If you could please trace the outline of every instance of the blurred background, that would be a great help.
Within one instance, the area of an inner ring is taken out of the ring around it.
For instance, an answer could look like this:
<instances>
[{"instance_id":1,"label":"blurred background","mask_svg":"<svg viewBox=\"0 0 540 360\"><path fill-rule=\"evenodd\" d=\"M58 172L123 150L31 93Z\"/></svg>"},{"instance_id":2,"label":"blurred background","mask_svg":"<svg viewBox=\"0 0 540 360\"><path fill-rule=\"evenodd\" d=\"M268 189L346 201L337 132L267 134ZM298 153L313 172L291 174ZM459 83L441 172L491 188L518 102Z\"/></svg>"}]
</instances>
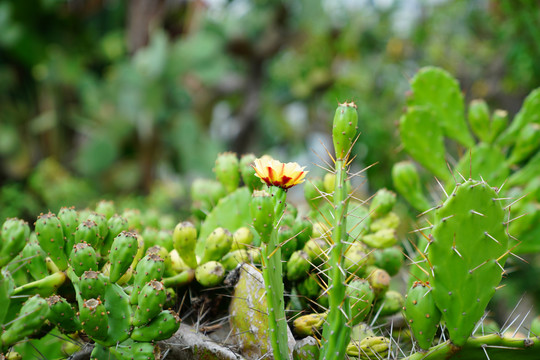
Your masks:
<instances>
[{"instance_id":1,"label":"blurred background","mask_svg":"<svg viewBox=\"0 0 540 360\"><path fill-rule=\"evenodd\" d=\"M311 163L321 163L313 153L324 154L321 144L329 144L330 124L338 101L353 100L358 104L361 136L355 148L357 168L379 162L367 174L367 192L383 187L392 188L389 169L406 155L400 150L396 123L402 111L410 77L423 65L441 66L459 79L467 99L484 98L494 108L507 109L512 117L530 91L540 84L540 24L537 0L422 1L418 0L135 0L21 0L0 2L0 218L17 216L32 220L40 211L57 211L62 204L85 207L106 196L128 205L152 205L165 211L181 209L187 200L190 179L199 176L210 176L216 154L225 150L260 155L268 152L285 161L298 161L317 174L320 170Z\"/></svg>"}]
</instances>

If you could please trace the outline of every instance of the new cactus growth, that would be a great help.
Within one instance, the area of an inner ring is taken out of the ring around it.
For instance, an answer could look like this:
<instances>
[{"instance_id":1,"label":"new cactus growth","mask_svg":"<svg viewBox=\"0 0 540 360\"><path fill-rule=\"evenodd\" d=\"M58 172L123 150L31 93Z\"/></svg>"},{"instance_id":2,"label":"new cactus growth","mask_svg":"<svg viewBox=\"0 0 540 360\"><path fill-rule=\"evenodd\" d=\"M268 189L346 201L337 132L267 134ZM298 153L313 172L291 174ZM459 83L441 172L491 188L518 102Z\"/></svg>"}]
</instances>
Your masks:
<instances>
[{"instance_id":1,"label":"new cactus growth","mask_svg":"<svg viewBox=\"0 0 540 360\"><path fill-rule=\"evenodd\" d=\"M192 223L188 222L183 222L176 225L173 234L173 239L174 247L182 259L190 268L195 269L197 266L197 262L195 254L195 248L197 240L197 231L195 227Z\"/></svg>"},{"instance_id":2,"label":"new cactus growth","mask_svg":"<svg viewBox=\"0 0 540 360\"><path fill-rule=\"evenodd\" d=\"M206 287L210 287L215 286L221 283L226 275L224 266L220 263L216 261L210 261L198 266L195 272L195 277L200 284Z\"/></svg>"},{"instance_id":3,"label":"new cactus growth","mask_svg":"<svg viewBox=\"0 0 540 360\"><path fill-rule=\"evenodd\" d=\"M49 307L48 320L59 328L63 332L67 334L71 334L81 329L81 325L73 307L67 302L67 300L57 295L54 295L46 299Z\"/></svg>"},{"instance_id":4,"label":"new cactus growth","mask_svg":"<svg viewBox=\"0 0 540 360\"><path fill-rule=\"evenodd\" d=\"M226 229L220 227L214 230L207 238L203 255L199 264L203 264L209 261L217 261L221 259L224 255L228 253L231 248L233 242L233 238L231 233Z\"/></svg>"},{"instance_id":5,"label":"new cactus growth","mask_svg":"<svg viewBox=\"0 0 540 360\"><path fill-rule=\"evenodd\" d=\"M136 327L131 334L131 338L136 341L146 342L163 340L169 338L178 330L181 321L177 313L172 310L166 310L159 313L154 319L144 326Z\"/></svg>"},{"instance_id":6,"label":"new cactus growth","mask_svg":"<svg viewBox=\"0 0 540 360\"><path fill-rule=\"evenodd\" d=\"M238 187L240 180L240 173L239 162L236 154L232 152L227 152L219 154L216 160L214 170L216 174L217 179L221 182L227 191L229 193L233 192Z\"/></svg>"},{"instance_id":7,"label":"new cactus growth","mask_svg":"<svg viewBox=\"0 0 540 360\"><path fill-rule=\"evenodd\" d=\"M66 269L68 265L65 249L66 244L61 223L59 219L54 214L50 213L44 214L39 216L35 224L35 230L38 241L41 247L59 268L62 271Z\"/></svg>"},{"instance_id":8,"label":"new cactus growth","mask_svg":"<svg viewBox=\"0 0 540 360\"><path fill-rule=\"evenodd\" d=\"M135 274L133 282L133 289L130 302L134 305L138 303L138 299L139 293L144 285L148 282L152 280L156 280L161 281L165 270L164 260L158 255L154 254L149 254L139 261L137 265L135 270Z\"/></svg>"},{"instance_id":9,"label":"new cactus growth","mask_svg":"<svg viewBox=\"0 0 540 360\"><path fill-rule=\"evenodd\" d=\"M98 270L98 261L97 256L95 250L91 246L84 242L74 245L74 246L69 257L69 262L74 271L77 276L82 276L84 272L89 270L96 271Z\"/></svg>"},{"instance_id":10,"label":"new cactus growth","mask_svg":"<svg viewBox=\"0 0 540 360\"><path fill-rule=\"evenodd\" d=\"M109 257L110 264L109 277L111 282L117 282L125 273L132 264L138 251L138 242L137 235L134 233L123 231L117 236L115 238L111 246Z\"/></svg>"},{"instance_id":11,"label":"new cactus growth","mask_svg":"<svg viewBox=\"0 0 540 360\"><path fill-rule=\"evenodd\" d=\"M83 328L88 335L97 340L103 340L107 338L108 322L108 317L107 310L101 301L98 299L90 298L92 299L85 300L79 313L79 317Z\"/></svg>"},{"instance_id":12,"label":"new cactus growth","mask_svg":"<svg viewBox=\"0 0 540 360\"><path fill-rule=\"evenodd\" d=\"M138 304L133 317L133 326L140 326L146 324L160 313L166 300L166 292L163 283L155 280L152 280L145 285L141 290L138 296Z\"/></svg>"},{"instance_id":13,"label":"new cactus growth","mask_svg":"<svg viewBox=\"0 0 540 360\"><path fill-rule=\"evenodd\" d=\"M419 282L415 282L406 295L405 303L403 308L405 317L407 319L415 337L421 349L427 349L431 346L439 325L441 314L435 303L431 287L428 283Z\"/></svg>"}]
</instances>

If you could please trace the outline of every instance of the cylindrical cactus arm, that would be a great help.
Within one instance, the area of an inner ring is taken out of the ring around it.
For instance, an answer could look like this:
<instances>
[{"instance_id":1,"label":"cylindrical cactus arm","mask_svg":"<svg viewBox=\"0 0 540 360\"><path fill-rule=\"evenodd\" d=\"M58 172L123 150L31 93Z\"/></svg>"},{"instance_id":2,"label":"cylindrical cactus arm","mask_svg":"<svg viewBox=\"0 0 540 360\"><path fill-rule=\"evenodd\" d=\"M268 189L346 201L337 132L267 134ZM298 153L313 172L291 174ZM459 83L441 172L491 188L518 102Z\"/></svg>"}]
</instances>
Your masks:
<instances>
[{"instance_id":1,"label":"cylindrical cactus arm","mask_svg":"<svg viewBox=\"0 0 540 360\"><path fill-rule=\"evenodd\" d=\"M345 277L343 267L344 248L343 243L347 241L348 236L346 228L346 216L349 199L346 186L347 170L347 165L351 148L356 135L357 115L355 103L345 103L338 106L334 119L333 137L336 156L335 167L336 174L333 199L334 203L334 224L332 236L333 241L328 262L330 268L329 273L329 314L323 329L323 345L319 359L326 360L341 358L345 358L345 352L350 340L351 326L350 328L351 313L349 301L346 295Z\"/></svg>"}]
</instances>

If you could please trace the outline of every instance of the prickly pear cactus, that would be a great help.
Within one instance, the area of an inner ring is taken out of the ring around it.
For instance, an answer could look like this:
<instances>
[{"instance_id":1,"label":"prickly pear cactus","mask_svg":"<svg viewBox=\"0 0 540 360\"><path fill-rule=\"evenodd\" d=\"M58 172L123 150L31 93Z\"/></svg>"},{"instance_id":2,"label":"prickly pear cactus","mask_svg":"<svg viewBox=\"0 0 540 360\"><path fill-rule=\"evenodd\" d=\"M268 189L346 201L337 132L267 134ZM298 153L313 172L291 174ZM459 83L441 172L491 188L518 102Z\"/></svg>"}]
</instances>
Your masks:
<instances>
[{"instance_id":1,"label":"prickly pear cactus","mask_svg":"<svg viewBox=\"0 0 540 360\"><path fill-rule=\"evenodd\" d=\"M453 343L459 346L464 344L483 313L489 301L494 294L504 272L503 267L508 250L508 236L505 230L505 213L497 192L486 183L473 180L469 180L458 186L443 204L435 213L435 221L430 238L431 240L428 251L428 258L433 267L430 279L434 299L441 312Z\"/></svg>"}]
</instances>

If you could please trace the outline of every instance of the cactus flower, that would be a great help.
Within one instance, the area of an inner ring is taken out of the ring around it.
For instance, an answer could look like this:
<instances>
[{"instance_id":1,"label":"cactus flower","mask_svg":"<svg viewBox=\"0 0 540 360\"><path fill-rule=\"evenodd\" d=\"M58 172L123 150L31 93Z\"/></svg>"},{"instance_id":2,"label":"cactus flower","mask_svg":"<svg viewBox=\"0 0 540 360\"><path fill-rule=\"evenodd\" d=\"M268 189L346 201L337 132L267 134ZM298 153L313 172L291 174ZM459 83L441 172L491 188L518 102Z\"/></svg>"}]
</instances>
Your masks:
<instances>
[{"instance_id":1,"label":"cactus flower","mask_svg":"<svg viewBox=\"0 0 540 360\"><path fill-rule=\"evenodd\" d=\"M303 182L307 171L304 171L304 167L300 167L300 165L296 163L286 163L286 164L267 156L262 156L264 157L255 160L253 167L258 178L269 186L276 186L286 190Z\"/></svg>"}]
</instances>

